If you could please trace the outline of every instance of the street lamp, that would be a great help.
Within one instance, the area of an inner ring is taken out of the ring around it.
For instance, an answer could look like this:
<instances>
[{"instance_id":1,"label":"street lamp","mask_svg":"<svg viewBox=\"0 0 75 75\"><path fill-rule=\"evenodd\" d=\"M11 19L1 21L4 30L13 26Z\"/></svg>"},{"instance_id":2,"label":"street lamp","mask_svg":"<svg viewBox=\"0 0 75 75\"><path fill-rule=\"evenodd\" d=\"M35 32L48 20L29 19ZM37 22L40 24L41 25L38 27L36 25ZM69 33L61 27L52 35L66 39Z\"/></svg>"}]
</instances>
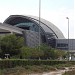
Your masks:
<instances>
[{"instance_id":1,"label":"street lamp","mask_svg":"<svg viewBox=\"0 0 75 75\"><path fill-rule=\"evenodd\" d=\"M40 50L40 42L41 44L40 39L41 41L40 36L40 23L41 11L41 0L39 0L39 52ZM39 59L40 61L40 56Z\"/></svg>"},{"instance_id":2,"label":"street lamp","mask_svg":"<svg viewBox=\"0 0 75 75\"><path fill-rule=\"evenodd\" d=\"M68 21L68 62L69 60L69 18L67 16L66 18Z\"/></svg>"},{"instance_id":3,"label":"street lamp","mask_svg":"<svg viewBox=\"0 0 75 75\"><path fill-rule=\"evenodd\" d=\"M40 49L40 23L41 11L41 0L39 0L39 51Z\"/></svg>"}]
</instances>

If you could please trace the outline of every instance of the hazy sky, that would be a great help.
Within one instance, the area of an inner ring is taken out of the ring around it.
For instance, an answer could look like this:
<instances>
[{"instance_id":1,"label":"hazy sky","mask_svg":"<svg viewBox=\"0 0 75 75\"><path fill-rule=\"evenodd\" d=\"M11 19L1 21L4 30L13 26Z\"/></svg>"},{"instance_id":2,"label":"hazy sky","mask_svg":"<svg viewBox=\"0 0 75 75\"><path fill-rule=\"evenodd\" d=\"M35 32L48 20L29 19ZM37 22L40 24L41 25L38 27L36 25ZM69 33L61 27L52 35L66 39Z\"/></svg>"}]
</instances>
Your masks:
<instances>
[{"instance_id":1,"label":"hazy sky","mask_svg":"<svg viewBox=\"0 0 75 75\"><path fill-rule=\"evenodd\" d=\"M67 39L68 34L67 36L68 31L67 33L68 29L67 31L68 27L68 20L66 18L68 15L70 22L69 20L70 24L70 28L69 26L70 31L69 35L70 33L70 38L75 38L74 35L75 37L74 33L75 35L74 30L74 0L41 0L41 17L51 22L57 26L62 32ZM2 22L10 15L30 15L37 16L39 15L38 11L39 13L39 6L38 8L39 2L39 0L0 0L0 22Z\"/></svg>"}]
</instances>

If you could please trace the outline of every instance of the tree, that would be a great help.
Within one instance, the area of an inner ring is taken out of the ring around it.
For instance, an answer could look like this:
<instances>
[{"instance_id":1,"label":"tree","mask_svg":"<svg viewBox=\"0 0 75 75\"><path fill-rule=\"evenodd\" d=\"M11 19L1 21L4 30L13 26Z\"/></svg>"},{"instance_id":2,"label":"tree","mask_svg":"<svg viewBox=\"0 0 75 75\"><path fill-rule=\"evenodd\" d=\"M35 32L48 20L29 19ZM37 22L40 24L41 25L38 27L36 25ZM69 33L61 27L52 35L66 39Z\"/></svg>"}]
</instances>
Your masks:
<instances>
[{"instance_id":1,"label":"tree","mask_svg":"<svg viewBox=\"0 0 75 75\"><path fill-rule=\"evenodd\" d=\"M52 47L45 44L44 43L41 47L40 46L41 50L43 50L44 54L45 55L41 58L46 59L53 59L55 55L54 50L56 50L52 48Z\"/></svg>"},{"instance_id":2,"label":"tree","mask_svg":"<svg viewBox=\"0 0 75 75\"><path fill-rule=\"evenodd\" d=\"M66 51L62 50L57 50L56 48L55 52L56 54L56 58L62 58L66 57L67 53Z\"/></svg>"},{"instance_id":3,"label":"tree","mask_svg":"<svg viewBox=\"0 0 75 75\"><path fill-rule=\"evenodd\" d=\"M43 53L44 54L40 57L43 59L56 59L62 57L64 57L66 54L66 52L62 50L57 50L59 49L52 48L49 46L45 44L44 44L40 46L40 51L42 51ZM40 53L41 53L42 52L40 52Z\"/></svg>"},{"instance_id":4,"label":"tree","mask_svg":"<svg viewBox=\"0 0 75 75\"><path fill-rule=\"evenodd\" d=\"M31 56L31 48L26 46L23 46L20 50L20 57L21 55L23 59L29 59Z\"/></svg>"},{"instance_id":5,"label":"tree","mask_svg":"<svg viewBox=\"0 0 75 75\"><path fill-rule=\"evenodd\" d=\"M50 47L50 46L44 44L39 47L32 48L25 46L24 46L19 50L21 51L20 54L22 57L22 58L27 59L40 59L38 58L43 59L57 59L64 56L65 55L65 51L55 49Z\"/></svg>"},{"instance_id":6,"label":"tree","mask_svg":"<svg viewBox=\"0 0 75 75\"><path fill-rule=\"evenodd\" d=\"M31 54L32 52L31 58L33 59L37 59L41 58L44 54L43 50L39 49L39 47L36 47L32 49Z\"/></svg>"},{"instance_id":7,"label":"tree","mask_svg":"<svg viewBox=\"0 0 75 75\"><path fill-rule=\"evenodd\" d=\"M36 48L32 48L25 46L21 48L21 54L20 54L23 58L28 59L39 59L39 57L41 57L43 53L41 49L40 51L36 46Z\"/></svg>"},{"instance_id":8,"label":"tree","mask_svg":"<svg viewBox=\"0 0 75 75\"><path fill-rule=\"evenodd\" d=\"M2 36L1 43L1 48L3 56L5 54L10 54L12 56L20 53L20 49L24 44L24 39L21 37L17 36L14 34L9 34L11 35L7 35L3 37Z\"/></svg>"}]
</instances>

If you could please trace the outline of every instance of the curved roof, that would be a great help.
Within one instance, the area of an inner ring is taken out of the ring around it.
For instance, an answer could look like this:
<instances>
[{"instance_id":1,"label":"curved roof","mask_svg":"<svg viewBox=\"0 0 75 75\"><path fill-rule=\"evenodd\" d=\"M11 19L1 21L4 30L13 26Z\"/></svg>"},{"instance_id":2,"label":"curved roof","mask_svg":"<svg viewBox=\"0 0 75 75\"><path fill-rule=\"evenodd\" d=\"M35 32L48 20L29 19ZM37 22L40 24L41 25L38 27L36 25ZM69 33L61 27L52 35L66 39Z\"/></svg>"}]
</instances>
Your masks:
<instances>
[{"instance_id":1,"label":"curved roof","mask_svg":"<svg viewBox=\"0 0 75 75\"><path fill-rule=\"evenodd\" d=\"M65 38L63 34L55 25L50 22L46 20L41 18L40 23L41 28L42 27L45 32L55 33L53 34L55 34L57 38L55 39L59 38L57 39L64 39ZM17 20L21 19L20 22L24 21L22 22L27 21L31 21L37 23L39 26L39 18L34 16L30 16L16 15L12 15L8 17L4 22L5 23L13 25L16 25L14 23L18 24L17 23ZM14 20L14 21L13 22L13 20Z\"/></svg>"}]
</instances>

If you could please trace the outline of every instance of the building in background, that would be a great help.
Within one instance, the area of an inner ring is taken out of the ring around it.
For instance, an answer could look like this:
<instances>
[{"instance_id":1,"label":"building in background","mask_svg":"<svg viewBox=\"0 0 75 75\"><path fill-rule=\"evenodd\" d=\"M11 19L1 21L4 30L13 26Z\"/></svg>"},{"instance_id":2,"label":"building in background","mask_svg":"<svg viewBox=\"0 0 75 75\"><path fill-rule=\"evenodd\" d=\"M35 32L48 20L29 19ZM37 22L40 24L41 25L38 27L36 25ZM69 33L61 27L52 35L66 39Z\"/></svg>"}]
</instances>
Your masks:
<instances>
[{"instance_id":1,"label":"building in background","mask_svg":"<svg viewBox=\"0 0 75 75\"><path fill-rule=\"evenodd\" d=\"M34 16L30 16L16 15L12 15L10 16L2 23L0 23L0 35L3 35L11 33L15 33L16 35L24 37L25 41L25 44L30 47L34 47L39 45L39 36L40 38L40 44L44 44L43 43L47 44L52 47L55 48L63 50L68 50L68 45L69 47L69 51L74 53L75 51L75 39L69 39L69 46L68 43L68 39L65 38L63 34L60 30L61 29L58 29L55 25L50 22L46 20L41 18L40 22L40 26L39 23L39 18ZM40 37L39 34L39 26L40 28Z\"/></svg>"}]
</instances>

